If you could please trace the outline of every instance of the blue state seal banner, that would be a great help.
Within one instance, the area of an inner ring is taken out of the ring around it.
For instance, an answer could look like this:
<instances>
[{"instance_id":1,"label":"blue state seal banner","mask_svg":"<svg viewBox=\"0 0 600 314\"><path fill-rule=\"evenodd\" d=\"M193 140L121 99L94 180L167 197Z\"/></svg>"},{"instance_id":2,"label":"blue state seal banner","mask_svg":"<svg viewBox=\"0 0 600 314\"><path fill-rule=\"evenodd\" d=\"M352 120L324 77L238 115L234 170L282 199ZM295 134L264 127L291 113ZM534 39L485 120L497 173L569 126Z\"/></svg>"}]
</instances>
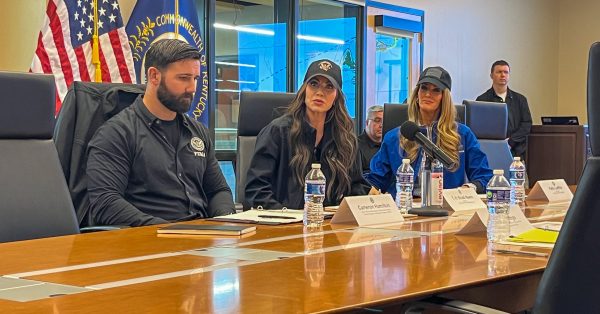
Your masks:
<instances>
[{"instance_id":1,"label":"blue state seal banner","mask_svg":"<svg viewBox=\"0 0 600 314\"><path fill-rule=\"evenodd\" d=\"M208 103L208 71L205 46L202 36L197 13L193 0L137 0L131 16L127 24L126 29L133 56L135 70L139 83L145 83L144 62L146 53L151 44L161 39L170 38L176 38L184 41L198 48L201 55L201 72L193 102L188 115L208 127L209 116Z\"/></svg>"}]
</instances>

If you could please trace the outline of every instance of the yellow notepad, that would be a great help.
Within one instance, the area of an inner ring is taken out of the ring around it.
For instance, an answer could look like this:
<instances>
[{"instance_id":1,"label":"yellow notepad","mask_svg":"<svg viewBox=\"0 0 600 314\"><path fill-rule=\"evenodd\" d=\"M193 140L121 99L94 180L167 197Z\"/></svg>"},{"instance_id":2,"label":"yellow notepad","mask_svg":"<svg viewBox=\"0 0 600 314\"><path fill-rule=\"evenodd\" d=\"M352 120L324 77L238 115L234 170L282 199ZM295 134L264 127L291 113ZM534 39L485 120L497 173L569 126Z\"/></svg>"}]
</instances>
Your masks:
<instances>
[{"instance_id":1,"label":"yellow notepad","mask_svg":"<svg viewBox=\"0 0 600 314\"><path fill-rule=\"evenodd\" d=\"M522 233L516 236L510 236L508 241L512 242L531 243L529 242L548 243L556 243L559 232L555 231L538 229L539 228L535 228L528 231Z\"/></svg>"}]
</instances>

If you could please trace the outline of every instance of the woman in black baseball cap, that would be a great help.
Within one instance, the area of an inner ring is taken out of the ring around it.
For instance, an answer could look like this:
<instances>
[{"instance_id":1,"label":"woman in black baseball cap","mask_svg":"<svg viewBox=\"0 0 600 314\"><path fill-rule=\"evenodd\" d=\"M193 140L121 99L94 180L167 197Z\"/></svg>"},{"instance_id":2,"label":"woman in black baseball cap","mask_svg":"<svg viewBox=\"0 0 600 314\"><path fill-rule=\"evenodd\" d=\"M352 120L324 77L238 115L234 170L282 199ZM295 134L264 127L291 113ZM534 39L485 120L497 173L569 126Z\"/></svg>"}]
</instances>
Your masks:
<instances>
[{"instance_id":1,"label":"woman in black baseball cap","mask_svg":"<svg viewBox=\"0 0 600 314\"><path fill-rule=\"evenodd\" d=\"M342 78L340 66L330 60L324 59L310 63L303 82L285 115L274 120L261 131L257 138L255 150L247 176L244 208L261 206L268 209L281 208L304 208L304 180L313 163L319 163L326 178L326 190L325 205L338 205L343 196L366 194L369 187L362 175L356 137L353 131L353 123L347 111L344 94L342 90Z\"/></svg>"},{"instance_id":2,"label":"woman in black baseball cap","mask_svg":"<svg viewBox=\"0 0 600 314\"><path fill-rule=\"evenodd\" d=\"M478 193L483 193L488 182L492 176L492 172L488 164L487 157L481 150L477 139L473 133L466 125L456 122L456 111L450 91L452 83L450 75L443 67L427 67L420 75L419 79L408 100L408 112L409 120L419 125L436 145L440 147L459 166L454 171L444 169L444 189L459 187L467 182L465 178L476 187ZM422 155L420 145L401 136L398 127L385 134L380 150L373 158L370 165L371 171L367 176L367 180L377 188L390 193L395 196L396 192L394 175L403 158L410 158L415 174L419 173Z\"/></svg>"}]
</instances>

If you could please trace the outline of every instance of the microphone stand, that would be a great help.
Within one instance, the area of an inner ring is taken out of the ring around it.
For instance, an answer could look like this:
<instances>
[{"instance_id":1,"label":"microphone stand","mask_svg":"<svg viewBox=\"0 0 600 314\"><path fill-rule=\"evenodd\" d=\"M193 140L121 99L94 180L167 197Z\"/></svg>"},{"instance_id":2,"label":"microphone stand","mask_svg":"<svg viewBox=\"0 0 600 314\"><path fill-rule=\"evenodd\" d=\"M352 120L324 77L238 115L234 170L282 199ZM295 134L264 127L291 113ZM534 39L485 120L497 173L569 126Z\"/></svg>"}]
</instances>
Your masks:
<instances>
[{"instance_id":1,"label":"microphone stand","mask_svg":"<svg viewBox=\"0 0 600 314\"><path fill-rule=\"evenodd\" d=\"M432 208L431 201L432 203L431 192L431 173L433 158L428 155L429 154L424 154L424 161L423 166L419 174L421 182L421 198L422 202L421 204L421 208ZM433 206L435 207L440 208L439 206Z\"/></svg>"},{"instance_id":2,"label":"microphone stand","mask_svg":"<svg viewBox=\"0 0 600 314\"><path fill-rule=\"evenodd\" d=\"M449 214L447 210L443 209L440 205L432 205L431 186L431 179L432 163L434 158L424 151L423 157L424 159L419 174L419 178L421 181L421 198L422 202L420 208L413 208L407 213L411 214L415 214L421 216L446 216Z\"/></svg>"}]
</instances>

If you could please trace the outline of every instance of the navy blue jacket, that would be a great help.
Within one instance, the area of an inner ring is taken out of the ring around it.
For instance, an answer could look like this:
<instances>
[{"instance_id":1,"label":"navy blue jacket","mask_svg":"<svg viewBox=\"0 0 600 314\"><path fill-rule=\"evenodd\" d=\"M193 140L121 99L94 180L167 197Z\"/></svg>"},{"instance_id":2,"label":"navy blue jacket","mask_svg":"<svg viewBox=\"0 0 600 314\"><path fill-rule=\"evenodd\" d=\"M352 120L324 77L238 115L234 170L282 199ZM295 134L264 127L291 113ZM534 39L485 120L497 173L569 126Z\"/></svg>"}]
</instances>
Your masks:
<instances>
[{"instance_id":1,"label":"navy blue jacket","mask_svg":"<svg viewBox=\"0 0 600 314\"><path fill-rule=\"evenodd\" d=\"M290 164L293 152L289 137L292 119L288 114L274 120L261 130L257 138L254 155L247 173L247 182L245 188L244 208L263 206L266 209L278 209L284 207L297 210L304 207L304 189L303 184L299 184L292 175ZM331 122L326 122L323 137L320 144L320 153L314 152L311 162L321 162L321 168L327 180L327 184L331 183L332 172L324 157L326 153L330 154L335 147ZM347 170L351 179L351 188L344 192L344 196L353 195L365 195L368 191L369 187L362 175L358 150L353 159L346 161ZM309 147L314 147L316 139L316 130L304 120L304 133L301 139ZM333 195L327 195L324 202L326 206L339 204L342 200ZM310 162L306 167L305 172L310 171Z\"/></svg>"},{"instance_id":2,"label":"navy blue jacket","mask_svg":"<svg viewBox=\"0 0 600 314\"><path fill-rule=\"evenodd\" d=\"M459 168L453 173L444 168L444 189L456 188L467 182L464 175L469 181L477 186L478 193L482 193L493 174L488 164L487 157L480 149L478 140L469 128L463 124L458 123L458 132L460 136L459 159ZM403 158L408 158L406 152L399 146L400 136L399 127L388 131L384 137L381 148L371 161L370 165L371 171L365 178L375 187L391 194L394 198L396 194L395 181L395 174L398 168L401 164ZM415 172L415 182L417 183L421 160L421 150L420 148L416 159L411 165ZM437 137L437 129L434 125L433 130L433 142Z\"/></svg>"}]
</instances>

